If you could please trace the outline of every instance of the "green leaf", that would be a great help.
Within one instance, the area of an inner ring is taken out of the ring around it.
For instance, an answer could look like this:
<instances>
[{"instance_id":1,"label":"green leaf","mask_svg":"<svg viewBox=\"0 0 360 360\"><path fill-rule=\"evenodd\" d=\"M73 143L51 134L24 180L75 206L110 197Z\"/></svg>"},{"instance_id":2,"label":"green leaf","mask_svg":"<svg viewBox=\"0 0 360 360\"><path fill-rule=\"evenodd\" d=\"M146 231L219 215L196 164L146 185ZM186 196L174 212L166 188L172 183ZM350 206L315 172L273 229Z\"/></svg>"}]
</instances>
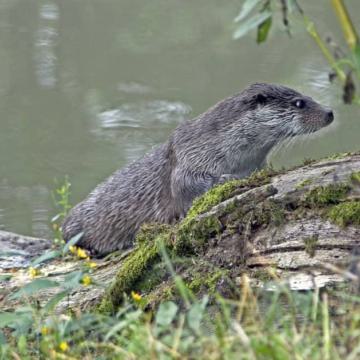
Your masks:
<instances>
[{"instance_id":1,"label":"green leaf","mask_svg":"<svg viewBox=\"0 0 360 360\"><path fill-rule=\"evenodd\" d=\"M51 222L55 222L61 218L61 214L59 214L55 215L55 216L51 218Z\"/></svg>"},{"instance_id":2,"label":"green leaf","mask_svg":"<svg viewBox=\"0 0 360 360\"><path fill-rule=\"evenodd\" d=\"M61 300L69 294L70 290L71 289L68 289L58 293L51 298L46 304L43 309L45 313L46 314L50 313Z\"/></svg>"},{"instance_id":3,"label":"green leaf","mask_svg":"<svg viewBox=\"0 0 360 360\"><path fill-rule=\"evenodd\" d=\"M15 313L5 312L1 312L0 315L0 328L3 328L9 325L14 323L19 320L19 315Z\"/></svg>"},{"instance_id":4,"label":"green leaf","mask_svg":"<svg viewBox=\"0 0 360 360\"><path fill-rule=\"evenodd\" d=\"M66 254L69 250L70 246L73 246L77 244L83 235L85 233L81 232L70 239L66 244L63 249L63 254Z\"/></svg>"},{"instance_id":5,"label":"green leaf","mask_svg":"<svg viewBox=\"0 0 360 360\"><path fill-rule=\"evenodd\" d=\"M61 256L62 253L60 251L56 250L52 250L45 253L31 262L30 266L34 267L35 266L44 262L48 261L57 257Z\"/></svg>"},{"instance_id":6,"label":"green leaf","mask_svg":"<svg viewBox=\"0 0 360 360\"><path fill-rule=\"evenodd\" d=\"M263 42L267 39L268 34L272 24L272 17L269 17L269 18L259 25L257 31L257 43L259 44Z\"/></svg>"},{"instance_id":7,"label":"green leaf","mask_svg":"<svg viewBox=\"0 0 360 360\"><path fill-rule=\"evenodd\" d=\"M108 332L104 338L105 342L110 340L113 336L120 332L131 324L139 320L139 319L143 313L141 310L136 310L136 311L126 314L125 319L117 322Z\"/></svg>"},{"instance_id":8,"label":"green leaf","mask_svg":"<svg viewBox=\"0 0 360 360\"><path fill-rule=\"evenodd\" d=\"M263 0L245 0L245 1L238 16L233 20L236 22L238 22L242 20L262 1Z\"/></svg>"},{"instance_id":9,"label":"green leaf","mask_svg":"<svg viewBox=\"0 0 360 360\"><path fill-rule=\"evenodd\" d=\"M0 350L1 348L1 347L6 345L6 338L3 332L1 330L0 332Z\"/></svg>"},{"instance_id":10,"label":"green leaf","mask_svg":"<svg viewBox=\"0 0 360 360\"><path fill-rule=\"evenodd\" d=\"M173 302L170 301L160 304L156 317L155 321L158 326L166 327L167 326L171 324L175 317L178 310L178 306Z\"/></svg>"},{"instance_id":11,"label":"green leaf","mask_svg":"<svg viewBox=\"0 0 360 360\"><path fill-rule=\"evenodd\" d=\"M27 339L25 335L23 333L22 336L21 334L17 340L17 346L22 357L26 357L27 353Z\"/></svg>"},{"instance_id":12,"label":"green leaf","mask_svg":"<svg viewBox=\"0 0 360 360\"><path fill-rule=\"evenodd\" d=\"M10 274L1 274L0 277L0 282L3 281L7 281L11 279L12 275Z\"/></svg>"},{"instance_id":13,"label":"green leaf","mask_svg":"<svg viewBox=\"0 0 360 360\"><path fill-rule=\"evenodd\" d=\"M29 253L19 250L11 250L9 251L0 251L0 257L4 257L19 256L27 256L28 254Z\"/></svg>"},{"instance_id":14,"label":"green leaf","mask_svg":"<svg viewBox=\"0 0 360 360\"><path fill-rule=\"evenodd\" d=\"M203 318L204 311L208 302L208 298L206 295L201 302L198 302L192 305L192 306L187 314L187 322L189 326L195 333L199 333L201 322Z\"/></svg>"},{"instance_id":15,"label":"green leaf","mask_svg":"<svg viewBox=\"0 0 360 360\"><path fill-rule=\"evenodd\" d=\"M82 271L75 271L65 276L62 286L67 289L72 289L78 287L84 274Z\"/></svg>"},{"instance_id":16,"label":"green leaf","mask_svg":"<svg viewBox=\"0 0 360 360\"><path fill-rule=\"evenodd\" d=\"M25 295L28 296L32 295L40 290L45 289L51 288L59 286L58 282L46 279L37 279L29 283L24 286L18 291L12 295L11 295L10 299L15 299L21 297Z\"/></svg>"},{"instance_id":17,"label":"green leaf","mask_svg":"<svg viewBox=\"0 0 360 360\"><path fill-rule=\"evenodd\" d=\"M358 45L360 44L356 45L353 51L355 65L358 72L359 74L360 72L360 45Z\"/></svg>"},{"instance_id":18,"label":"green leaf","mask_svg":"<svg viewBox=\"0 0 360 360\"><path fill-rule=\"evenodd\" d=\"M11 328L16 331L12 334L15 336L19 336L19 335L27 333L30 327L33 323L32 310L28 311L21 312L17 310L14 312L0 312L0 328Z\"/></svg>"},{"instance_id":19,"label":"green leaf","mask_svg":"<svg viewBox=\"0 0 360 360\"><path fill-rule=\"evenodd\" d=\"M18 312L16 309L16 315L17 313L18 317L17 321L12 324L8 326L15 330L12 335L16 338L19 338L19 336L24 334L24 335L29 333L30 328L32 327L34 323L33 314L33 309L23 312Z\"/></svg>"},{"instance_id":20,"label":"green leaf","mask_svg":"<svg viewBox=\"0 0 360 360\"><path fill-rule=\"evenodd\" d=\"M288 11L290 14L296 11L297 12L302 15L303 15L303 11L301 7L299 5L296 0L287 0L287 5Z\"/></svg>"},{"instance_id":21,"label":"green leaf","mask_svg":"<svg viewBox=\"0 0 360 360\"><path fill-rule=\"evenodd\" d=\"M259 13L248 19L241 24L234 33L233 35L233 39L238 39L246 34L250 31L257 27L268 19L272 16L272 12L270 11L265 11L260 13Z\"/></svg>"}]
</instances>

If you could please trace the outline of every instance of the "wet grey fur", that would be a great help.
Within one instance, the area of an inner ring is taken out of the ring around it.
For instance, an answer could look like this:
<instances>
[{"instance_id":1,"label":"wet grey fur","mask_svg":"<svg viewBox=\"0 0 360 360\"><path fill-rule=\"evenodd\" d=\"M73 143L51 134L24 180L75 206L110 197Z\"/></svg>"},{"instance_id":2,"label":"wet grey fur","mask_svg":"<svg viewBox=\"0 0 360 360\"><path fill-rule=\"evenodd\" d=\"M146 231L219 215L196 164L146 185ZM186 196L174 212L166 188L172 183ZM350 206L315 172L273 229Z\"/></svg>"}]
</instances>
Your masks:
<instances>
[{"instance_id":1,"label":"wet grey fur","mask_svg":"<svg viewBox=\"0 0 360 360\"><path fill-rule=\"evenodd\" d=\"M168 223L185 216L194 199L218 183L230 178L241 178L262 167L270 150L284 139L316 131L332 122L333 115L331 110L322 106L311 99L287 87L271 84L257 83L248 87L242 92L223 100L193 120L186 121L179 125L165 143L155 148L142 158L119 170L98 186L87 198L72 209L62 226L63 238L67 241L77 234L84 232L79 245L99 254L105 254L118 249L125 249L132 246L135 234L142 224L155 222Z\"/></svg>"}]
</instances>

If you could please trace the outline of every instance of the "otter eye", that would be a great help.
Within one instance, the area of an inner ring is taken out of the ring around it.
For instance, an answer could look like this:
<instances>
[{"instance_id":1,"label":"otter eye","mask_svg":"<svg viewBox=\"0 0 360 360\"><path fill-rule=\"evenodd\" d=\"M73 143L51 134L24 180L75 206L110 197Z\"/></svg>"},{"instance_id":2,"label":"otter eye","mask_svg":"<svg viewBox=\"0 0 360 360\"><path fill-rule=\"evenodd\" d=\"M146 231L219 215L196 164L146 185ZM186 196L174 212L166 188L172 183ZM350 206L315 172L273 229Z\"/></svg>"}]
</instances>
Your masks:
<instances>
[{"instance_id":1,"label":"otter eye","mask_svg":"<svg viewBox=\"0 0 360 360\"><path fill-rule=\"evenodd\" d=\"M296 107L301 109L305 107L305 105L306 105L304 100L300 99L299 99L295 101L294 104Z\"/></svg>"}]
</instances>

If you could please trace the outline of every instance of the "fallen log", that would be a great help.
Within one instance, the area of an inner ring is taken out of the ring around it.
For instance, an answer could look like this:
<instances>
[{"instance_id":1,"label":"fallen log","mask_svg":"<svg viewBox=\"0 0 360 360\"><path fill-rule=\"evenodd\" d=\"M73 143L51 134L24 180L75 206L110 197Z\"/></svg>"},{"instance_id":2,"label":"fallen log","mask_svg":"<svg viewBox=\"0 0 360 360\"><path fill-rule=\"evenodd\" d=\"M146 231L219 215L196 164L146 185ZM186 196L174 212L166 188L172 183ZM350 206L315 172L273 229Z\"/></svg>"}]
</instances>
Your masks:
<instances>
[{"instance_id":1,"label":"fallen log","mask_svg":"<svg viewBox=\"0 0 360 360\"><path fill-rule=\"evenodd\" d=\"M195 202L187 217L181 222L172 226L158 225L145 226L138 236L135 248L126 254L116 255L109 259L96 260L97 264L91 275L93 282L104 286L83 286L73 290L58 306L59 311L69 308L76 309L86 309L100 303L100 309L104 311L112 310L122 303L124 294L129 294L133 291L141 293L147 306L154 306L160 301L177 296L173 275L180 275L188 288L195 293L208 292L219 292L228 297L235 296L246 272L255 286L267 286L270 291L274 280L286 283L292 290L307 290L331 285L348 280L355 280L356 276L345 270L351 265L354 269L354 263L351 255L354 249L360 246L360 154L345 154L305 165L288 171L275 172L271 170L263 170L244 180L232 181L211 190ZM0 275L9 274L9 267L13 268L10 279L0 281L0 310L13 308L18 300L10 301L8 296L25 284L31 281L26 268L31 260L49 247L49 242L0 232L1 248L20 250L25 253L23 261L11 265L7 259L6 268L0 264ZM70 273L79 268L81 262L74 259L64 261L57 259L40 266L43 277L61 282ZM38 300L42 303L57 292L58 287L38 292ZM171 269L164 259L164 254L169 256L173 265Z\"/></svg>"}]
</instances>

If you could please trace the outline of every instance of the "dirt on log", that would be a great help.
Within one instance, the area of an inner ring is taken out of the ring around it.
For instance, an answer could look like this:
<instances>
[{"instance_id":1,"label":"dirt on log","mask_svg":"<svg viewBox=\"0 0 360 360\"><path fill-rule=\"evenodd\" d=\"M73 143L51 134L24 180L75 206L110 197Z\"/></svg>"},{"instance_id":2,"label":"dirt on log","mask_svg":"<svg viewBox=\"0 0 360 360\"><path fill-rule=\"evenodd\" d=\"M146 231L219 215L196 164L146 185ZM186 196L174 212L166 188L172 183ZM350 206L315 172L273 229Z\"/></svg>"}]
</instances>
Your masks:
<instances>
[{"instance_id":1,"label":"dirt on log","mask_svg":"<svg viewBox=\"0 0 360 360\"><path fill-rule=\"evenodd\" d=\"M135 248L127 253L100 260L93 260L98 264L91 274L94 283L103 285L81 286L71 291L65 299L59 303L57 310L91 308L95 305L102 311L112 311L122 303L124 296L134 291L141 293L144 304L151 307L163 300L178 297L174 279L174 273L181 276L186 287L194 293L220 293L227 297L235 297L246 273L254 285L271 287L272 280L281 281L294 290L305 290L327 286L348 280L356 280L356 276L345 270L357 266L354 249L360 248L360 153L337 156L285 171L262 170L243 180L233 181L217 187L195 201L186 218L173 226L155 224L144 226L138 236ZM22 250L24 259L12 263L0 250L0 310L7 310L15 307L19 300L8 298L11 294L32 280L28 273L29 260L40 255L51 243L0 231L1 250ZM40 266L42 277L62 283L66 277L83 266L82 261L69 258L51 261ZM57 287L37 292L37 299L42 304L62 289Z\"/></svg>"}]
</instances>

